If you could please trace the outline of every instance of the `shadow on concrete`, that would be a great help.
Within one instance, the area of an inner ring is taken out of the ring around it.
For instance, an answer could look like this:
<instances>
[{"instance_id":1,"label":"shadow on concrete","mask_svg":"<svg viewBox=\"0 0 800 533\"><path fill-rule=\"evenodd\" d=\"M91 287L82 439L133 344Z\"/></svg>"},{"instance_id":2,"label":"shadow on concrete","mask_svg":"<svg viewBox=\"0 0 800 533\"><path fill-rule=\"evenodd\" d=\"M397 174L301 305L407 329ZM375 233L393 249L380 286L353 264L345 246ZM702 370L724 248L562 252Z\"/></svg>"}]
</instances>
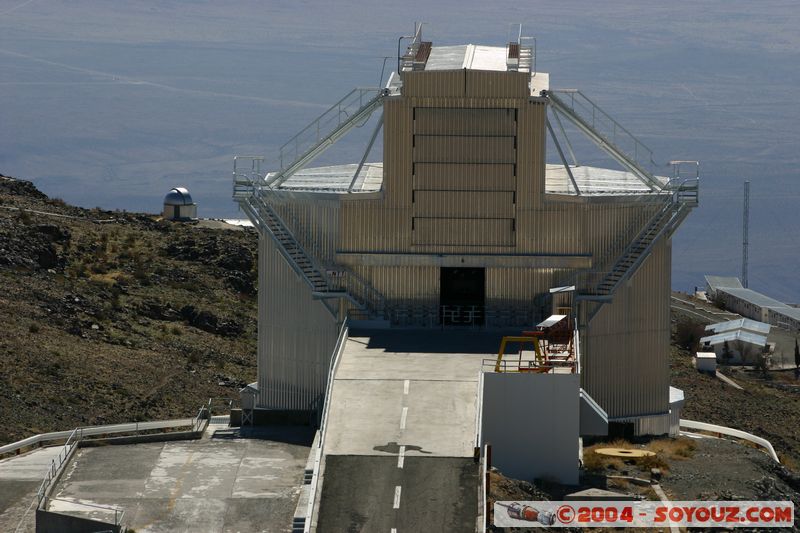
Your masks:
<instances>
[{"instance_id":1,"label":"shadow on concrete","mask_svg":"<svg viewBox=\"0 0 800 533\"><path fill-rule=\"evenodd\" d=\"M382 349L388 352L411 353L451 354L455 353L474 354L497 354L503 335L519 335L524 328L505 330L479 331L466 328L462 330L449 329L445 330L435 329L380 330L362 329L351 329L349 333L350 342L365 342L368 349ZM505 353L517 353L517 345L510 345Z\"/></svg>"},{"instance_id":2,"label":"shadow on concrete","mask_svg":"<svg viewBox=\"0 0 800 533\"><path fill-rule=\"evenodd\" d=\"M241 428L234 427L215 430L211 437L212 439L227 440L239 439L262 440L309 447L312 445L316 430L309 426L250 426Z\"/></svg>"},{"instance_id":3,"label":"shadow on concrete","mask_svg":"<svg viewBox=\"0 0 800 533\"><path fill-rule=\"evenodd\" d=\"M400 450L400 444L394 441L390 441L386 445L374 446L372 450L388 453L393 455L397 455ZM432 452L423 450L423 448L419 446L408 444L403 444L405 451L408 452L416 451L420 453L427 454L431 454Z\"/></svg>"}]
</instances>

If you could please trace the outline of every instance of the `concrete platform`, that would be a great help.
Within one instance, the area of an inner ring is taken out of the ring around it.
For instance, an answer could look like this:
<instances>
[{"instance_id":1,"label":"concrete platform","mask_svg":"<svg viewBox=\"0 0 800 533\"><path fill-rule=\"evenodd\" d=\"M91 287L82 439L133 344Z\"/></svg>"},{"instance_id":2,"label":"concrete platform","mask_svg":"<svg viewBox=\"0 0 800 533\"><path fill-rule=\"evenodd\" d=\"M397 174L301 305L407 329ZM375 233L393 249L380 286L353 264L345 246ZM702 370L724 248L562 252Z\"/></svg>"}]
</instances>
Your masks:
<instances>
[{"instance_id":1,"label":"concrete platform","mask_svg":"<svg viewBox=\"0 0 800 533\"><path fill-rule=\"evenodd\" d=\"M325 455L386 455L385 448L403 444L409 456L472 457L475 444L475 425L479 374L483 359L495 357L503 333L417 330L395 331L352 332L344 351L334 380L325 446Z\"/></svg>"},{"instance_id":2,"label":"concrete platform","mask_svg":"<svg viewBox=\"0 0 800 533\"><path fill-rule=\"evenodd\" d=\"M351 330L334 379L325 437L321 500L317 518L318 531L475 531L477 515L478 466L473 460L475 442L479 376L484 358L494 361L503 333L449 330Z\"/></svg>"},{"instance_id":3,"label":"concrete platform","mask_svg":"<svg viewBox=\"0 0 800 533\"><path fill-rule=\"evenodd\" d=\"M34 518L35 514L34 505L36 493L51 462L62 450L61 445L34 450L23 455L8 458L0 461L0 531L34 532L35 528Z\"/></svg>"},{"instance_id":4,"label":"concrete platform","mask_svg":"<svg viewBox=\"0 0 800 533\"><path fill-rule=\"evenodd\" d=\"M103 520L108 512L86 506L91 505L122 508L125 512L125 525L139 532L173 532L188 531L221 532L254 531L269 532L290 531L313 433L311 428L263 428L246 438L234 431L220 431L202 440L85 448L78 451L53 492L49 510Z\"/></svg>"}]
</instances>

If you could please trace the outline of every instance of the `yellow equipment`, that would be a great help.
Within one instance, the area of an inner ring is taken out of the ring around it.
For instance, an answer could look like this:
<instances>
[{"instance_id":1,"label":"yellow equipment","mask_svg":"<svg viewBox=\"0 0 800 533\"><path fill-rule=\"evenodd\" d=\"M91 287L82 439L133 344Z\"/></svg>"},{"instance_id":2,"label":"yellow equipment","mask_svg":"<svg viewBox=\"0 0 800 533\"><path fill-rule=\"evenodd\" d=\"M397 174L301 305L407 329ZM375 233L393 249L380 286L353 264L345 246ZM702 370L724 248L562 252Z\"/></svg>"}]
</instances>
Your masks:
<instances>
[{"instance_id":1,"label":"yellow equipment","mask_svg":"<svg viewBox=\"0 0 800 533\"><path fill-rule=\"evenodd\" d=\"M504 336L502 339L495 367L495 372L505 372L506 370L501 370L502 366L502 360L508 343L517 343L520 345L518 369L511 372L540 372L542 373L550 371L550 367L544 366L545 360L538 337L532 336ZM525 344L532 344L536 355L535 360L537 366L522 367L522 346Z\"/></svg>"}]
</instances>

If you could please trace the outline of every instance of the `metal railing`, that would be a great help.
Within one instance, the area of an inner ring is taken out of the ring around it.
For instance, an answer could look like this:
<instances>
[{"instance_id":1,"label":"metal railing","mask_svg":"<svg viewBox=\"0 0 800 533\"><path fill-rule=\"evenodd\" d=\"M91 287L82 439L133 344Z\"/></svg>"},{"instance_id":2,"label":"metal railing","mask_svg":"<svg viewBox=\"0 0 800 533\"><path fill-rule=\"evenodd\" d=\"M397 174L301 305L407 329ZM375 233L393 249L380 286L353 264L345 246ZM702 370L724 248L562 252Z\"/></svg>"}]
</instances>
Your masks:
<instances>
[{"instance_id":1,"label":"metal railing","mask_svg":"<svg viewBox=\"0 0 800 533\"><path fill-rule=\"evenodd\" d=\"M47 497L51 483L57 478L60 473L63 466L68 463L78 446L83 437L82 428L75 428L67 439L61 450L56 458L52 459L44 478L37 492L38 508L42 509L43 501L45 506Z\"/></svg>"},{"instance_id":2,"label":"metal railing","mask_svg":"<svg viewBox=\"0 0 800 533\"><path fill-rule=\"evenodd\" d=\"M69 438L76 430L80 430L83 437L123 433L133 433L138 434L142 431L180 427L186 426L197 427L197 418L195 418L148 422L139 422L81 427L66 431L38 434L0 447L0 455L13 453L26 448L39 446L48 442L60 441Z\"/></svg>"},{"instance_id":3,"label":"metal railing","mask_svg":"<svg viewBox=\"0 0 800 533\"><path fill-rule=\"evenodd\" d=\"M330 410L331 396L335 374L349 335L349 328L346 319L341 327L339 335L329 365L327 385L319 422L319 437L317 441L317 447L315 451L314 466L310 486L304 531L306 533L310 532L316 508L316 501L317 493L320 489L320 469L324 453L324 448L328 417Z\"/></svg>"},{"instance_id":4,"label":"metal railing","mask_svg":"<svg viewBox=\"0 0 800 533\"><path fill-rule=\"evenodd\" d=\"M322 140L350 119L355 113L381 94L381 89L377 87L366 87L362 88L356 88L342 98L312 122L291 138L279 148L276 160L279 164L279 170L283 170L299 158L309 148Z\"/></svg>"},{"instance_id":5,"label":"metal railing","mask_svg":"<svg viewBox=\"0 0 800 533\"><path fill-rule=\"evenodd\" d=\"M609 252L597 261L597 268L587 271L581 271L575 274L568 284L578 286L582 294L612 294L618 285L635 273L661 235L671 236L690 211L699 201L699 177L693 178L673 178L656 194L648 195L659 209L648 218L634 238L627 241L628 237L624 235L619 238L616 245L609 247ZM613 287L607 291L599 291L602 284L610 282L610 275L620 275L613 282ZM629 242L621 252L616 252L621 242Z\"/></svg>"},{"instance_id":6,"label":"metal railing","mask_svg":"<svg viewBox=\"0 0 800 533\"><path fill-rule=\"evenodd\" d=\"M280 168L267 176L267 185L277 187L297 171L309 163L351 129L363 125L380 104L385 92L380 87L355 88L354 89L283 145L281 146L275 159Z\"/></svg>"},{"instance_id":7,"label":"metal railing","mask_svg":"<svg viewBox=\"0 0 800 533\"><path fill-rule=\"evenodd\" d=\"M324 280L328 292L344 292L354 304L373 318L386 318L386 298L368 282L349 269L337 264L321 264L318 259L323 253L323 245L313 232L305 232L305 246L297 239L295 232L302 227L301 221L295 218L283 219L274 208L284 200L276 190L266 185L260 169L265 158L257 156L236 156L234 160L233 181L234 197L259 230L268 234L274 240L279 251L296 274L306 281L313 290L318 291L304 269L300 267L284 245L283 241L274 234L265 217L267 215L279 224L289 237L292 245L308 262L312 270ZM337 272L340 276L331 276L328 272Z\"/></svg>"},{"instance_id":8,"label":"metal railing","mask_svg":"<svg viewBox=\"0 0 800 533\"><path fill-rule=\"evenodd\" d=\"M729 427L694 421L684 419L680 419L679 424L681 428L703 431L725 435L748 441L763 447L772 459L779 464L781 463L772 445L768 440L746 432Z\"/></svg>"},{"instance_id":9,"label":"metal railing","mask_svg":"<svg viewBox=\"0 0 800 533\"><path fill-rule=\"evenodd\" d=\"M595 130L606 138L635 162L644 168L650 170L656 166L652 150L643 143L609 114L579 90L574 89L549 90L548 94L556 96L562 104L566 106Z\"/></svg>"}]
</instances>

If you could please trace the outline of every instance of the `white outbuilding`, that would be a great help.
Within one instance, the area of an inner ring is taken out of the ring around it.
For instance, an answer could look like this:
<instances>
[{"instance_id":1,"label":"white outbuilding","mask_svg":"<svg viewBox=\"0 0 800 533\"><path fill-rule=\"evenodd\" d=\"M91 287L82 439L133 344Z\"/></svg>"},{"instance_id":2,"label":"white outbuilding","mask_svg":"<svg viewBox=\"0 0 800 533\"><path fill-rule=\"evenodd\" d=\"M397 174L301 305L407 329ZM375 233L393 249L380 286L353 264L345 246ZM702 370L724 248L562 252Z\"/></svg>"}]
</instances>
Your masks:
<instances>
[{"instance_id":1,"label":"white outbuilding","mask_svg":"<svg viewBox=\"0 0 800 533\"><path fill-rule=\"evenodd\" d=\"M695 360L696 367L698 371L703 372L714 374L716 373L716 362L717 364L716 354L713 352L697 352Z\"/></svg>"},{"instance_id":2,"label":"white outbuilding","mask_svg":"<svg viewBox=\"0 0 800 533\"><path fill-rule=\"evenodd\" d=\"M754 364L758 361L758 357L764 352L767 345L767 337L744 330L735 330L700 338L700 350L707 352L713 351L720 362L736 364Z\"/></svg>"}]
</instances>

